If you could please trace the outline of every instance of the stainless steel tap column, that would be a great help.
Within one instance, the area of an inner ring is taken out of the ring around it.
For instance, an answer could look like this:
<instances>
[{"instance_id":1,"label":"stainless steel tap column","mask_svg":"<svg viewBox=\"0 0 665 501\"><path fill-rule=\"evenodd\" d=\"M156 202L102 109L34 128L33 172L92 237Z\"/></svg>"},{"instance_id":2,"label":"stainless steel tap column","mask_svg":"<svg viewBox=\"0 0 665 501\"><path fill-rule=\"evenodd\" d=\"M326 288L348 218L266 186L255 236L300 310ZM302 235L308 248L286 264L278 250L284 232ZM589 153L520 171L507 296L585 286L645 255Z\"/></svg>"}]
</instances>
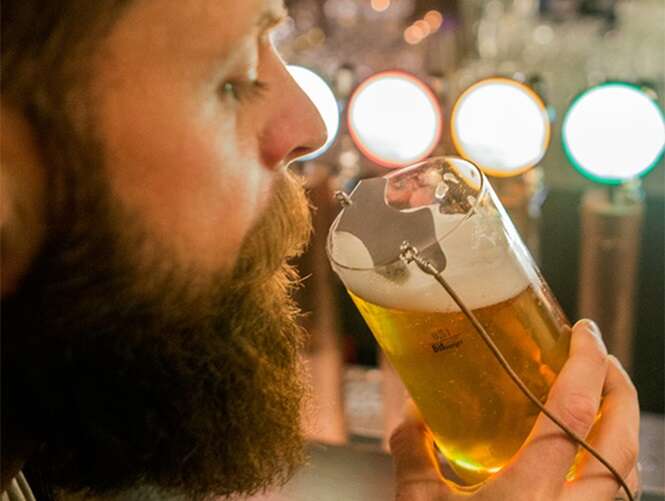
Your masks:
<instances>
[{"instance_id":1,"label":"stainless steel tap column","mask_svg":"<svg viewBox=\"0 0 665 501\"><path fill-rule=\"evenodd\" d=\"M581 206L581 244L580 251L579 316L593 319L598 323L610 352L619 358L626 369L631 371L635 325L634 321L636 306L636 287L640 249L641 229L643 221L644 203L639 187L626 187L590 190L584 195Z\"/></svg>"}]
</instances>

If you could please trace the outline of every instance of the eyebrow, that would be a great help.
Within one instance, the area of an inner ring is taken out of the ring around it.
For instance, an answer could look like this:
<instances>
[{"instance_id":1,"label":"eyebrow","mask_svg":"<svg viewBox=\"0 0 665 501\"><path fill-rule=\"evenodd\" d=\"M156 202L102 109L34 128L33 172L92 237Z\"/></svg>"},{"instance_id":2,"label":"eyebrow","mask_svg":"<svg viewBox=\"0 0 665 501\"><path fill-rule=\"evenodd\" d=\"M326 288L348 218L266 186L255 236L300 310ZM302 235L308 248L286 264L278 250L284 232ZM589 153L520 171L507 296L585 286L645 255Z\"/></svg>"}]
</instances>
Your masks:
<instances>
[{"instance_id":1,"label":"eyebrow","mask_svg":"<svg viewBox=\"0 0 665 501\"><path fill-rule=\"evenodd\" d=\"M287 11L282 2L276 3L271 1L270 4L258 17L255 25L262 33L280 24L287 16Z\"/></svg>"}]
</instances>

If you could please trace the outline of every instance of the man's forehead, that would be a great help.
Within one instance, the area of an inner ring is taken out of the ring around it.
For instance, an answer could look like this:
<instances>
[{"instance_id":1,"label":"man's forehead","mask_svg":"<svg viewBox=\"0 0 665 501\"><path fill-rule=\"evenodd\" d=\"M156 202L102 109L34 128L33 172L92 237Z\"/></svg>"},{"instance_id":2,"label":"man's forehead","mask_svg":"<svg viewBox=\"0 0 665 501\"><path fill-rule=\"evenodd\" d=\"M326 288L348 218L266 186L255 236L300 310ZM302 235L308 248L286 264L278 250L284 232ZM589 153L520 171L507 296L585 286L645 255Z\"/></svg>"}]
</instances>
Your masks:
<instances>
[{"instance_id":1,"label":"man's forehead","mask_svg":"<svg viewBox=\"0 0 665 501\"><path fill-rule=\"evenodd\" d=\"M115 33L117 40L125 49L125 56L136 58L143 57L149 62L153 63L164 58L170 59L173 64L180 58L188 59L192 64L233 54L237 43L248 36L272 25L286 14L283 0L195 0L164 2L164 0L140 0L129 11Z\"/></svg>"},{"instance_id":2,"label":"man's forehead","mask_svg":"<svg viewBox=\"0 0 665 501\"><path fill-rule=\"evenodd\" d=\"M182 9L186 11L184 14L194 21L190 26L193 30L206 28L218 35L223 34L233 37L243 35L250 29L256 28L260 29L269 26L284 16L286 12L283 0L196 0L182 3Z\"/></svg>"}]
</instances>

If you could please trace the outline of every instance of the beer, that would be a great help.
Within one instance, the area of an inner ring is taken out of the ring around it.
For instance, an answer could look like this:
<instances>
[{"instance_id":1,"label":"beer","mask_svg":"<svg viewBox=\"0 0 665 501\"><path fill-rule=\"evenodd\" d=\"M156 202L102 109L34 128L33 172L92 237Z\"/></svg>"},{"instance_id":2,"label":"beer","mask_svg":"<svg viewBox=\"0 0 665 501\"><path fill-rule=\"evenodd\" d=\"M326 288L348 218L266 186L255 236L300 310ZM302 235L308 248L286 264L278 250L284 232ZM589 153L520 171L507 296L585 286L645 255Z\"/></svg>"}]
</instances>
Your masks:
<instances>
[{"instance_id":1,"label":"beer","mask_svg":"<svg viewBox=\"0 0 665 501\"><path fill-rule=\"evenodd\" d=\"M540 410L522 393L493 355L464 313L440 284L413 262L403 262L399 259L401 234L414 236L405 215L419 213L411 221L425 235L416 235L421 256L434 256L444 279L483 325L513 369L543 403L568 354L570 327L494 192L476 168L463 160L446 157L433 159L388 175L384 196L371 201L380 208L381 218L368 218L357 208L374 209L366 198L344 210L331 229L327 248L332 264L389 360L401 377L431 431L436 444L460 478L468 484L477 484L502 468L524 443ZM380 204L391 204L392 209L402 213L394 216ZM430 210L432 226L422 216ZM372 197L371 188L357 197Z\"/></svg>"},{"instance_id":2,"label":"beer","mask_svg":"<svg viewBox=\"0 0 665 501\"><path fill-rule=\"evenodd\" d=\"M465 315L461 311L443 312L409 311L385 307L371 303L350 292L352 298L387 356L399 374L426 422L438 447L460 478L471 484L478 483L504 466L520 447L529 433L539 412L538 408L525 397L499 364ZM473 310L513 368L532 391L544 402L550 387L567 356L569 336L560 334L560 328L534 289L528 287L517 295L494 304Z\"/></svg>"},{"instance_id":3,"label":"beer","mask_svg":"<svg viewBox=\"0 0 665 501\"><path fill-rule=\"evenodd\" d=\"M504 466L521 446L533 426L539 410L519 389L500 365L466 316L435 280L414 267L397 263L392 266L365 271L336 268L354 302L421 412L439 449L462 480L470 484L479 483ZM499 215L484 214L466 219L456 216L439 216L436 221L437 233L444 236L450 228L455 228L454 237L441 242L448 261L443 276L478 318L513 368L536 396L544 402L555 378L567 357L569 344L568 325L555 300L536 271L526 250L505 229ZM339 260L358 262L367 261L363 245L352 236L341 232L334 237Z\"/></svg>"}]
</instances>

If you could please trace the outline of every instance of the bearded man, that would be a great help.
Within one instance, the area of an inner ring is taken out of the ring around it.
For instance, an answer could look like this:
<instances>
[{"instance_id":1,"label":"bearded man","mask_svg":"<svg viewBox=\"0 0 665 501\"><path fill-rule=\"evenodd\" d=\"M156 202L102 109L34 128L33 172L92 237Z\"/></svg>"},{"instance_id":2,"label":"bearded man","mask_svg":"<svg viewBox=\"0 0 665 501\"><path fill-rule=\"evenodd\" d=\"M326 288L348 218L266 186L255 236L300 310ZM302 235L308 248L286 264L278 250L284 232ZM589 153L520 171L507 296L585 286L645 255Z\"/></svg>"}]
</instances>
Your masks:
<instances>
[{"instance_id":1,"label":"bearded man","mask_svg":"<svg viewBox=\"0 0 665 501\"><path fill-rule=\"evenodd\" d=\"M28 462L32 483L54 500L76 495L123 499L203 498L251 493L287 481L304 457L299 415L303 393L298 353L302 338L290 292L298 277L287 261L300 252L310 233L308 206L300 185L285 169L291 161L318 148L324 142L324 126L313 106L290 77L270 41L270 30L286 15L281 0L59 0L3 0L2 9L2 159L0 211L2 238L2 489L7 497L32 495L20 471ZM589 432L604 387L604 424L594 441L627 477L635 465L638 414L634 388L587 322L574 330L571 354L548 403L582 434ZM543 419L534 430L534 439L515 464L488 484L477 499L535 499L524 494L538 492L541 499L610 499L618 485L593 463L572 491L561 474L572 462L576 446ZM393 437L399 499L458 499L439 475L422 421L412 415ZM545 456L548 464L533 468Z\"/></svg>"}]
</instances>

